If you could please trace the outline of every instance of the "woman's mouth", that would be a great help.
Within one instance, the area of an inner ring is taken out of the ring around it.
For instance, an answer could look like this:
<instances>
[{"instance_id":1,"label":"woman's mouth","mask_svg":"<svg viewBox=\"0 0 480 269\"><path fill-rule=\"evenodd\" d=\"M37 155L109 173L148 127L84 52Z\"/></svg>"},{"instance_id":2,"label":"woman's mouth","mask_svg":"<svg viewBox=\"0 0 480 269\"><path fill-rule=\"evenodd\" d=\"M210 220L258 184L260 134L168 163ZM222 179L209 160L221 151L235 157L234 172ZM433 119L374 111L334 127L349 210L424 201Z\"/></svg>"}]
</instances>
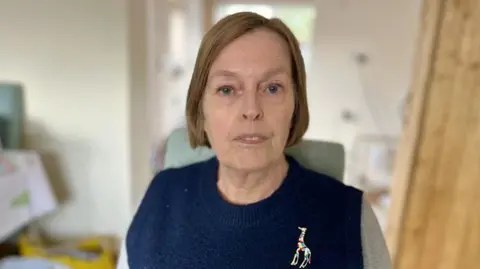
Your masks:
<instances>
[{"instance_id":1,"label":"woman's mouth","mask_svg":"<svg viewBox=\"0 0 480 269\"><path fill-rule=\"evenodd\" d=\"M265 135L252 133L253 134L244 134L237 136L234 140L240 143L248 145L255 145L260 144L268 140L268 137L266 136Z\"/></svg>"}]
</instances>

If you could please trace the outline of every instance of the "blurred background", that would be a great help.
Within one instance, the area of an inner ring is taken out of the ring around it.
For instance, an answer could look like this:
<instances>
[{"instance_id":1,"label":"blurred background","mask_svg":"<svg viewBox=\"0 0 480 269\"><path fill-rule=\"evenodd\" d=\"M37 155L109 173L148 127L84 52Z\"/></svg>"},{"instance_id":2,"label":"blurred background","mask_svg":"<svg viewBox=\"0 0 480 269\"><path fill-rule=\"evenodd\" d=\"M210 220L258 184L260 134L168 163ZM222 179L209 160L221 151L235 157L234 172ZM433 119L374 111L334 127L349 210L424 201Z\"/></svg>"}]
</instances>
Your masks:
<instances>
[{"instance_id":1,"label":"blurred background","mask_svg":"<svg viewBox=\"0 0 480 269\"><path fill-rule=\"evenodd\" d=\"M422 112L409 116L412 100L420 106L424 97L415 95L415 75L423 72L415 69L420 63L417 48L422 36L429 34L422 27L431 14L427 10L441 15L439 3L455 1L306 0L41 0L0 0L0 102L2 142L0 192L0 241L7 247L21 245L24 254L38 254L43 246L39 241L40 234L52 239L88 238L86 245L112 249L104 253L114 255L140 200L154 173L161 170L166 138L175 129L183 126L186 94L196 55L202 36L216 21L229 14L241 11L253 11L268 17L279 17L291 28L299 40L307 67L308 95L311 119L306 139L340 142L345 150L345 182L365 191L386 234L391 231L398 239L408 183L398 183L399 193L395 197L392 185L394 177L410 178L402 160L398 161L400 144L410 151L416 145L404 129L407 117L421 118ZM414 263L401 268L466 268L423 262L421 266ZM466 244L480 255L480 240ZM417 233L427 229L420 223L409 231ZM391 214L392 196L396 199L396 211ZM477 237L480 220L476 217L474 225ZM452 13L466 10L460 3ZM460 250L452 247L450 251L461 257ZM397 239L388 242L395 251ZM479 206L479 200L472 198L469 202ZM109 267L108 256L102 266ZM478 177L476 170L468 178ZM470 123L479 126L477 118ZM71 242L66 249L73 252ZM403 136L410 142L401 143ZM469 146L479 146L477 141ZM448 247L441 247L444 254ZM420 179L427 180L426 174Z\"/></svg>"}]
</instances>

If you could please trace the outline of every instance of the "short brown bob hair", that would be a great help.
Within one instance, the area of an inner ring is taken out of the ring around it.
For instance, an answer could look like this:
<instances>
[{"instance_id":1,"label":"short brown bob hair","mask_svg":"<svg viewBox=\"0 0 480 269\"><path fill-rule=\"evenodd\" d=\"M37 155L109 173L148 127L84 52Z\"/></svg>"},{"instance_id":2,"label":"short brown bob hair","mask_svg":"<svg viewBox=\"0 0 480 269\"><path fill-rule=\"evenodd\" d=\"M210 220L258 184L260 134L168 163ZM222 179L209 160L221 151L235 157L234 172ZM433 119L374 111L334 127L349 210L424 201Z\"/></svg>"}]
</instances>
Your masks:
<instances>
[{"instance_id":1,"label":"short brown bob hair","mask_svg":"<svg viewBox=\"0 0 480 269\"><path fill-rule=\"evenodd\" d=\"M240 12L225 17L213 26L205 35L201 43L188 91L186 103L186 118L190 144L192 148L203 146L211 147L204 129L204 115L202 109L202 100L212 64L222 50L233 41L247 33L260 28L265 28L276 33L284 39L288 46L291 60L292 78L295 89L295 105L289 137L286 144L286 148L292 146L298 143L302 138L308 128L309 120L309 114L306 93L306 77L304 61L300 49L298 41L292 32L281 20L276 18L268 19L258 14L250 12Z\"/></svg>"}]
</instances>

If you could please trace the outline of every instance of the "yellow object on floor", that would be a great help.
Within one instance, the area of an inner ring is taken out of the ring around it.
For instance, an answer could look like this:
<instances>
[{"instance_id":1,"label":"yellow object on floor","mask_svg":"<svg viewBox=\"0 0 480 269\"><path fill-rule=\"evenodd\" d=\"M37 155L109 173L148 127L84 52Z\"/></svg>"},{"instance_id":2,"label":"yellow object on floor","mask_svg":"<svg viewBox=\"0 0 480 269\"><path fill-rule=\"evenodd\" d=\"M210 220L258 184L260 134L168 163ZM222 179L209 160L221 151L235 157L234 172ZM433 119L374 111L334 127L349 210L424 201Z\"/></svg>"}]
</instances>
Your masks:
<instances>
[{"instance_id":1,"label":"yellow object on floor","mask_svg":"<svg viewBox=\"0 0 480 269\"><path fill-rule=\"evenodd\" d=\"M113 250L109 248L105 238L94 238L72 242L69 242L47 246L25 235L20 237L19 242L20 254L25 257L39 257L60 263L70 267L72 269L114 269L115 265L114 254Z\"/></svg>"}]
</instances>

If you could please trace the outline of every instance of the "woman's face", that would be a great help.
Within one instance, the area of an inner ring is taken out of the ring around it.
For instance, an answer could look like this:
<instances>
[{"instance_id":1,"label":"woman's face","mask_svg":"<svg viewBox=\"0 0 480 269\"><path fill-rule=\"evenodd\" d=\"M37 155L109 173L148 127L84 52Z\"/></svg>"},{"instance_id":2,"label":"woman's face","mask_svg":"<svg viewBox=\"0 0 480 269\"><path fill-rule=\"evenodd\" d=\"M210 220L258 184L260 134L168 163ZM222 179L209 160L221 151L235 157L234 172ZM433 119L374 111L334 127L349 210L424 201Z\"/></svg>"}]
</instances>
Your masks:
<instances>
[{"instance_id":1,"label":"woman's face","mask_svg":"<svg viewBox=\"0 0 480 269\"><path fill-rule=\"evenodd\" d=\"M203 98L204 128L212 148L216 153L221 164L234 168L252 171L265 167L283 157L283 153L289 134L294 108L294 90L292 78L291 61L288 48L286 42L274 32L264 29L259 29L240 37L223 49L212 65Z\"/></svg>"}]
</instances>

